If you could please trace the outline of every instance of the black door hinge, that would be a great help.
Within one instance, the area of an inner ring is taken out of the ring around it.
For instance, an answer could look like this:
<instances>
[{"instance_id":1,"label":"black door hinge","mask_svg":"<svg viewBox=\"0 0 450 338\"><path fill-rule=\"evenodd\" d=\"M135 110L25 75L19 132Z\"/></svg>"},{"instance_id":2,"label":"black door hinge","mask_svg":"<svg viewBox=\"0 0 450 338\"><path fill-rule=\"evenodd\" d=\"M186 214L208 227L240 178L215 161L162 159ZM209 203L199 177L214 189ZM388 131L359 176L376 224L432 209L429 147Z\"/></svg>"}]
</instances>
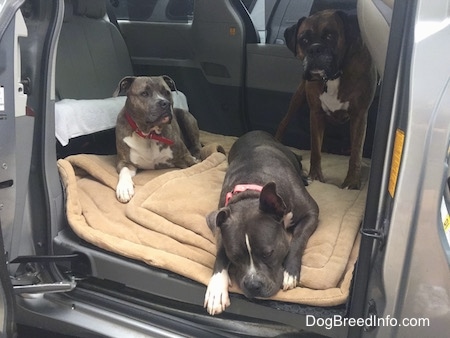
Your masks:
<instances>
[{"instance_id":1,"label":"black door hinge","mask_svg":"<svg viewBox=\"0 0 450 338\"><path fill-rule=\"evenodd\" d=\"M40 266L51 263L76 263L84 258L78 254L69 254L69 255L29 256L20 256L9 262L9 264L20 264L14 275L10 278L13 285L13 289L16 294L29 294L44 293L65 292L73 290L76 286L76 279L74 275L66 276L68 280L52 283L43 282L40 277L41 271L42 273Z\"/></svg>"},{"instance_id":2,"label":"black door hinge","mask_svg":"<svg viewBox=\"0 0 450 338\"><path fill-rule=\"evenodd\" d=\"M377 324L378 313L375 300L371 299L370 299L368 303L367 314L365 322L364 331L369 332L373 330L378 326Z\"/></svg>"},{"instance_id":3,"label":"black door hinge","mask_svg":"<svg viewBox=\"0 0 450 338\"><path fill-rule=\"evenodd\" d=\"M383 229L376 229L366 228L362 228L360 231L363 236L376 240L379 242L379 249L382 249L385 243L386 237L386 235Z\"/></svg>"}]
</instances>

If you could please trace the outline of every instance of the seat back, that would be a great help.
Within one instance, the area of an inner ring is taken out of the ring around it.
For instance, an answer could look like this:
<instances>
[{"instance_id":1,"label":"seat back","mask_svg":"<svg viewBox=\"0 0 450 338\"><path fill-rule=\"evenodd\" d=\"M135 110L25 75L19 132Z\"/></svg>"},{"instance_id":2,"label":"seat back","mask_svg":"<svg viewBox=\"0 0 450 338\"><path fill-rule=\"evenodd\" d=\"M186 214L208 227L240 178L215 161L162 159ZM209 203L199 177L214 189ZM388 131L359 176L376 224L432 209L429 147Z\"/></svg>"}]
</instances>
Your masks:
<instances>
[{"instance_id":1,"label":"seat back","mask_svg":"<svg viewBox=\"0 0 450 338\"><path fill-rule=\"evenodd\" d=\"M60 35L56 63L56 94L58 99L70 98L75 99L98 99L111 97L121 78L133 74L132 65L126 44L118 30L106 17L106 5L104 0L65 0L65 16Z\"/></svg>"},{"instance_id":2,"label":"seat back","mask_svg":"<svg viewBox=\"0 0 450 338\"><path fill-rule=\"evenodd\" d=\"M358 0L357 7L358 18L362 36L371 54L381 78L383 77L386 56L390 31L391 20L394 4L394 0Z\"/></svg>"}]
</instances>

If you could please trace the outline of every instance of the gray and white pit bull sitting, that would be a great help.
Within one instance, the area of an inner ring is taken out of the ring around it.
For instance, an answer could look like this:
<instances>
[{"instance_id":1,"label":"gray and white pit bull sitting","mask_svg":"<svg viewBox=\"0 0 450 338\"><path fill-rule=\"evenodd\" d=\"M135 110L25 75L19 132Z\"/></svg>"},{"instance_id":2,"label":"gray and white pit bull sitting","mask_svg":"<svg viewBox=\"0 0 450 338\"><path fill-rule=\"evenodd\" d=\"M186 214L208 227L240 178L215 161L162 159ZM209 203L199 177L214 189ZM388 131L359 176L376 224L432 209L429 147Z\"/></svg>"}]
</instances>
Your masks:
<instances>
[{"instance_id":1,"label":"gray and white pit bull sitting","mask_svg":"<svg viewBox=\"0 0 450 338\"><path fill-rule=\"evenodd\" d=\"M132 179L136 173L137 169L158 169L174 167L185 168L199 162L201 145L199 139L199 130L196 119L186 110L173 107L172 91L176 90L174 81L166 75L157 77L126 77L121 80L113 96L126 94L127 98L125 105L117 117L116 130L117 168L119 179L116 189L116 195L118 200L123 203L130 201L134 194L134 184Z\"/></svg>"},{"instance_id":2,"label":"gray and white pit bull sitting","mask_svg":"<svg viewBox=\"0 0 450 338\"><path fill-rule=\"evenodd\" d=\"M207 287L204 305L210 315L219 314L230 305L228 290L229 283L236 282L247 298L271 297L281 289L286 290L295 288L299 280L302 255L308 240L317 227L319 210L317 204L306 190L302 178L302 169L297 157L287 148L273 138L270 134L260 131L254 131L246 134L237 140L229 152L229 165L224 180L219 202L219 209L208 214L206 218L208 226L215 234L217 242L217 253L212 276Z\"/></svg>"}]
</instances>

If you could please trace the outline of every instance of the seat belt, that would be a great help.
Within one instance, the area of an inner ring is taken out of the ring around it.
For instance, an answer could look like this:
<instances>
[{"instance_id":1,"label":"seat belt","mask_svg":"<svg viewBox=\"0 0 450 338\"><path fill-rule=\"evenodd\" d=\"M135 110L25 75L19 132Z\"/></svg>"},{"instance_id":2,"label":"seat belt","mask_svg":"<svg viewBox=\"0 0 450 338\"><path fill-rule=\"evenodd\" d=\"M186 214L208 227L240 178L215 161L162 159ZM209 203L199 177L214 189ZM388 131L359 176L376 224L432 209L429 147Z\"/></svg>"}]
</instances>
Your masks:
<instances>
[{"instance_id":1,"label":"seat belt","mask_svg":"<svg viewBox=\"0 0 450 338\"><path fill-rule=\"evenodd\" d=\"M106 9L107 15L111 23L118 29L119 33L123 36L121 29L118 23L116 15L115 15L113 6L111 5L111 1L109 0L105 0L106 5Z\"/></svg>"}]
</instances>

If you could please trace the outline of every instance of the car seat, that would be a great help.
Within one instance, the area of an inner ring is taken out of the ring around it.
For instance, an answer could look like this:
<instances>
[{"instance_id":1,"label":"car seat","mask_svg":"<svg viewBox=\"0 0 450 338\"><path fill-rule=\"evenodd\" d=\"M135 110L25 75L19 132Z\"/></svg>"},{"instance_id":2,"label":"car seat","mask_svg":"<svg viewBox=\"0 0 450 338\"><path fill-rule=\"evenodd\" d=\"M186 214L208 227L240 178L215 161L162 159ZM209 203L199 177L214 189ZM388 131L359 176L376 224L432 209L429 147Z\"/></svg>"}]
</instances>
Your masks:
<instances>
[{"instance_id":1,"label":"car seat","mask_svg":"<svg viewBox=\"0 0 450 338\"><path fill-rule=\"evenodd\" d=\"M118 83L123 76L133 75L133 70L129 53L124 40L116 26L109 21L106 15L106 5L105 0L65 0L65 14L58 45L56 63L56 94L58 99L70 98L75 99L99 99L111 97Z\"/></svg>"}]
</instances>

